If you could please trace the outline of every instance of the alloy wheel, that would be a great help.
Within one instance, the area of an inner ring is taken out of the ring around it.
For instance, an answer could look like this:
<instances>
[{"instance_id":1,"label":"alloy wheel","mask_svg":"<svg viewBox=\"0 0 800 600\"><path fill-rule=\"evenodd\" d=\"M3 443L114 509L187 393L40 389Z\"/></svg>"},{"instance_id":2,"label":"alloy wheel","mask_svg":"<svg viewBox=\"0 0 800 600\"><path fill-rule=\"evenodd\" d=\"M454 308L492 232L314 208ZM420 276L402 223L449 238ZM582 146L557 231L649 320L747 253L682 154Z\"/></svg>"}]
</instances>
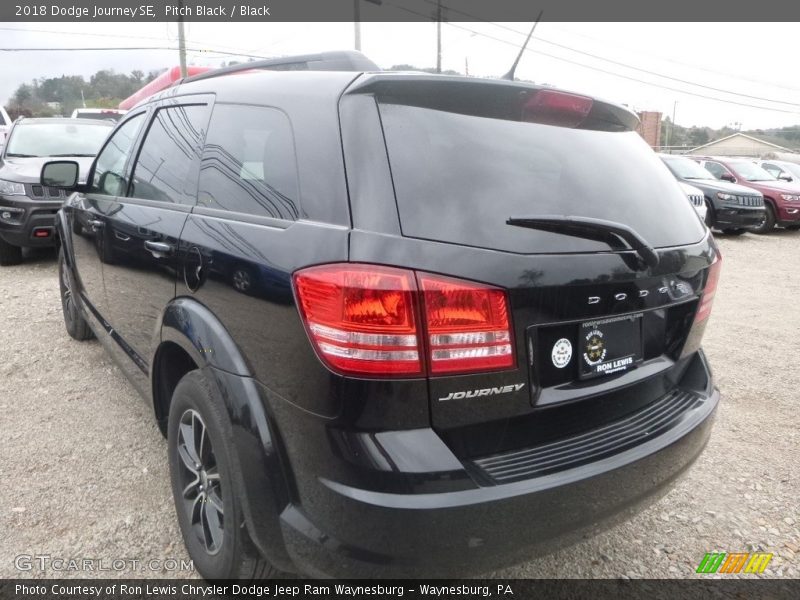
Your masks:
<instances>
[{"instance_id":1,"label":"alloy wheel","mask_svg":"<svg viewBox=\"0 0 800 600\"><path fill-rule=\"evenodd\" d=\"M224 534L224 514L221 482L216 459L206 425L197 411L190 409L184 412L180 420L177 439L180 477L180 481L183 492L184 508L187 512L190 525L207 552L212 555L218 553L222 547Z\"/></svg>"},{"instance_id":2,"label":"alloy wheel","mask_svg":"<svg viewBox=\"0 0 800 600\"><path fill-rule=\"evenodd\" d=\"M251 278L249 273L243 269L237 269L233 275L233 282L235 289L241 292L245 292L249 290L251 286Z\"/></svg>"}]
</instances>

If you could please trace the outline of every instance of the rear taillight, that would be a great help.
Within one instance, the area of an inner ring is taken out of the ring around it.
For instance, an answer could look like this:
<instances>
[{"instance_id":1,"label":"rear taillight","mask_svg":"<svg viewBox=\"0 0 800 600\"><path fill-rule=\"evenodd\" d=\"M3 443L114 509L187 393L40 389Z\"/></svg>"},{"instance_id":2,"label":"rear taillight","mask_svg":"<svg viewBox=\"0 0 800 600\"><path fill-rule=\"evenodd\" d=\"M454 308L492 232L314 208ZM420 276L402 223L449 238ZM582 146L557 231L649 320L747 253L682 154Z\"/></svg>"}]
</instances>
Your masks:
<instances>
[{"instance_id":1,"label":"rear taillight","mask_svg":"<svg viewBox=\"0 0 800 600\"><path fill-rule=\"evenodd\" d=\"M708 276L699 304L695 317L695 322L702 322L710 316L714 298L718 285L722 263L722 256L717 252L715 258L708 271Z\"/></svg>"},{"instance_id":2,"label":"rear taillight","mask_svg":"<svg viewBox=\"0 0 800 600\"><path fill-rule=\"evenodd\" d=\"M301 315L315 349L324 362L335 371L356 375L394 377L482 372L515 367L507 294L501 289L431 274L381 266L357 264L331 264L303 269L295 274L294 279Z\"/></svg>"},{"instance_id":3,"label":"rear taillight","mask_svg":"<svg viewBox=\"0 0 800 600\"><path fill-rule=\"evenodd\" d=\"M415 315L415 303L416 287L413 272L399 269L354 264L350 265L325 265L302 270L295 274L294 280L302 315L314 345L325 362L334 369L346 373L384 375L419 375L423 373Z\"/></svg>"},{"instance_id":4,"label":"rear taillight","mask_svg":"<svg viewBox=\"0 0 800 600\"><path fill-rule=\"evenodd\" d=\"M423 297L424 313L430 351L430 374L484 371L514 367L506 292L502 290L453 279L419 273L418 278Z\"/></svg>"}]
</instances>

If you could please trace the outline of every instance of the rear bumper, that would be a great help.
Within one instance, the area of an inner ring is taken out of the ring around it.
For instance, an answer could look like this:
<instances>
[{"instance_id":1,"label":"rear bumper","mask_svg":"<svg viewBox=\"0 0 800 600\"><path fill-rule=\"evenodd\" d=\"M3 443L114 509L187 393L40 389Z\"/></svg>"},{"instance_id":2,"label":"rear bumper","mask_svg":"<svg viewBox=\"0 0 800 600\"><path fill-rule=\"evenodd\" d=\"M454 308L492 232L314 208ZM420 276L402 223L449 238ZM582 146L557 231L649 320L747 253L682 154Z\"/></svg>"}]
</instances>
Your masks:
<instances>
[{"instance_id":1,"label":"rear bumper","mask_svg":"<svg viewBox=\"0 0 800 600\"><path fill-rule=\"evenodd\" d=\"M436 577L478 574L545 554L576 541L588 533L598 531L630 516L662 495L700 454L709 437L720 393L711 389L668 430L624 451L576 467L520 481L449 492L415 494L377 492L338 483L319 474L311 513L304 504L289 505L279 517L287 552L299 569L311 575L344 578L367 577Z\"/></svg>"},{"instance_id":2,"label":"rear bumper","mask_svg":"<svg viewBox=\"0 0 800 600\"><path fill-rule=\"evenodd\" d=\"M35 201L21 196L12 198L0 197L0 236L7 242L16 246L25 247L46 247L55 245L55 215L62 205L62 201Z\"/></svg>"}]
</instances>

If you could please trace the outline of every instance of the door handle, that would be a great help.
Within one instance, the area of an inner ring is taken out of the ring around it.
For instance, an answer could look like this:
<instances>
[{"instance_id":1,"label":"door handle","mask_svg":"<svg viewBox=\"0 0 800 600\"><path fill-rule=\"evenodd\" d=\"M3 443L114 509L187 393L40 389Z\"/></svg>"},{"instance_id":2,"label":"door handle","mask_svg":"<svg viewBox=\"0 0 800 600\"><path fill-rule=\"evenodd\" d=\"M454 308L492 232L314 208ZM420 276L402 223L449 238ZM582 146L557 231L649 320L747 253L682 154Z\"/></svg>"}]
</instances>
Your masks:
<instances>
[{"instance_id":1,"label":"door handle","mask_svg":"<svg viewBox=\"0 0 800 600\"><path fill-rule=\"evenodd\" d=\"M145 240L144 244L146 248L155 254L171 254L174 248L173 245L168 243L149 240Z\"/></svg>"},{"instance_id":2,"label":"door handle","mask_svg":"<svg viewBox=\"0 0 800 600\"><path fill-rule=\"evenodd\" d=\"M101 220L88 220L88 225L95 229L99 229L103 227L104 227L104 222Z\"/></svg>"}]
</instances>

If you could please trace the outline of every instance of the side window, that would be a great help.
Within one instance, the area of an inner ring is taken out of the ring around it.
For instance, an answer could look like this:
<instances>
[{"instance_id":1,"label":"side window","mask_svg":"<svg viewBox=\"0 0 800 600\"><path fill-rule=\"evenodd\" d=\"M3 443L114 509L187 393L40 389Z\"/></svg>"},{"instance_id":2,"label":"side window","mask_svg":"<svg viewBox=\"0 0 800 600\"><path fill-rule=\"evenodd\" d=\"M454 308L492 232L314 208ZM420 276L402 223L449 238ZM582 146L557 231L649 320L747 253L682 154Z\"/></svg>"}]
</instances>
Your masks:
<instances>
[{"instance_id":1,"label":"side window","mask_svg":"<svg viewBox=\"0 0 800 600\"><path fill-rule=\"evenodd\" d=\"M723 174L727 173L727 170L720 164L715 162L707 161L704 166L715 178L720 179Z\"/></svg>"},{"instance_id":2,"label":"side window","mask_svg":"<svg viewBox=\"0 0 800 600\"><path fill-rule=\"evenodd\" d=\"M144 112L126 121L113 135L101 151L96 160L94 173L90 188L90 193L116 196L125 194L127 183L124 171L127 159L144 121Z\"/></svg>"},{"instance_id":3,"label":"side window","mask_svg":"<svg viewBox=\"0 0 800 600\"><path fill-rule=\"evenodd\" d=\"M207 207L261 216L293 220L297 220L299 215L299 186L293 134L288 117L282 112L274 108L240 105L216 104L214 109L202 158L198 194L198 205Z\"/></svg>"},{"instance_id":4,"label":"side window","mask_svg":"<svg viewBox=\"0 0 800 600\"><path fill-rule=\"evenodd\" d=\"M197 185L197 173L209 110L208 105L186 105L162 108L157 111L146 134L134 168L131 189L128 195L137 198L185 204L194 204Z\"/></svg>"}]
</instances>

